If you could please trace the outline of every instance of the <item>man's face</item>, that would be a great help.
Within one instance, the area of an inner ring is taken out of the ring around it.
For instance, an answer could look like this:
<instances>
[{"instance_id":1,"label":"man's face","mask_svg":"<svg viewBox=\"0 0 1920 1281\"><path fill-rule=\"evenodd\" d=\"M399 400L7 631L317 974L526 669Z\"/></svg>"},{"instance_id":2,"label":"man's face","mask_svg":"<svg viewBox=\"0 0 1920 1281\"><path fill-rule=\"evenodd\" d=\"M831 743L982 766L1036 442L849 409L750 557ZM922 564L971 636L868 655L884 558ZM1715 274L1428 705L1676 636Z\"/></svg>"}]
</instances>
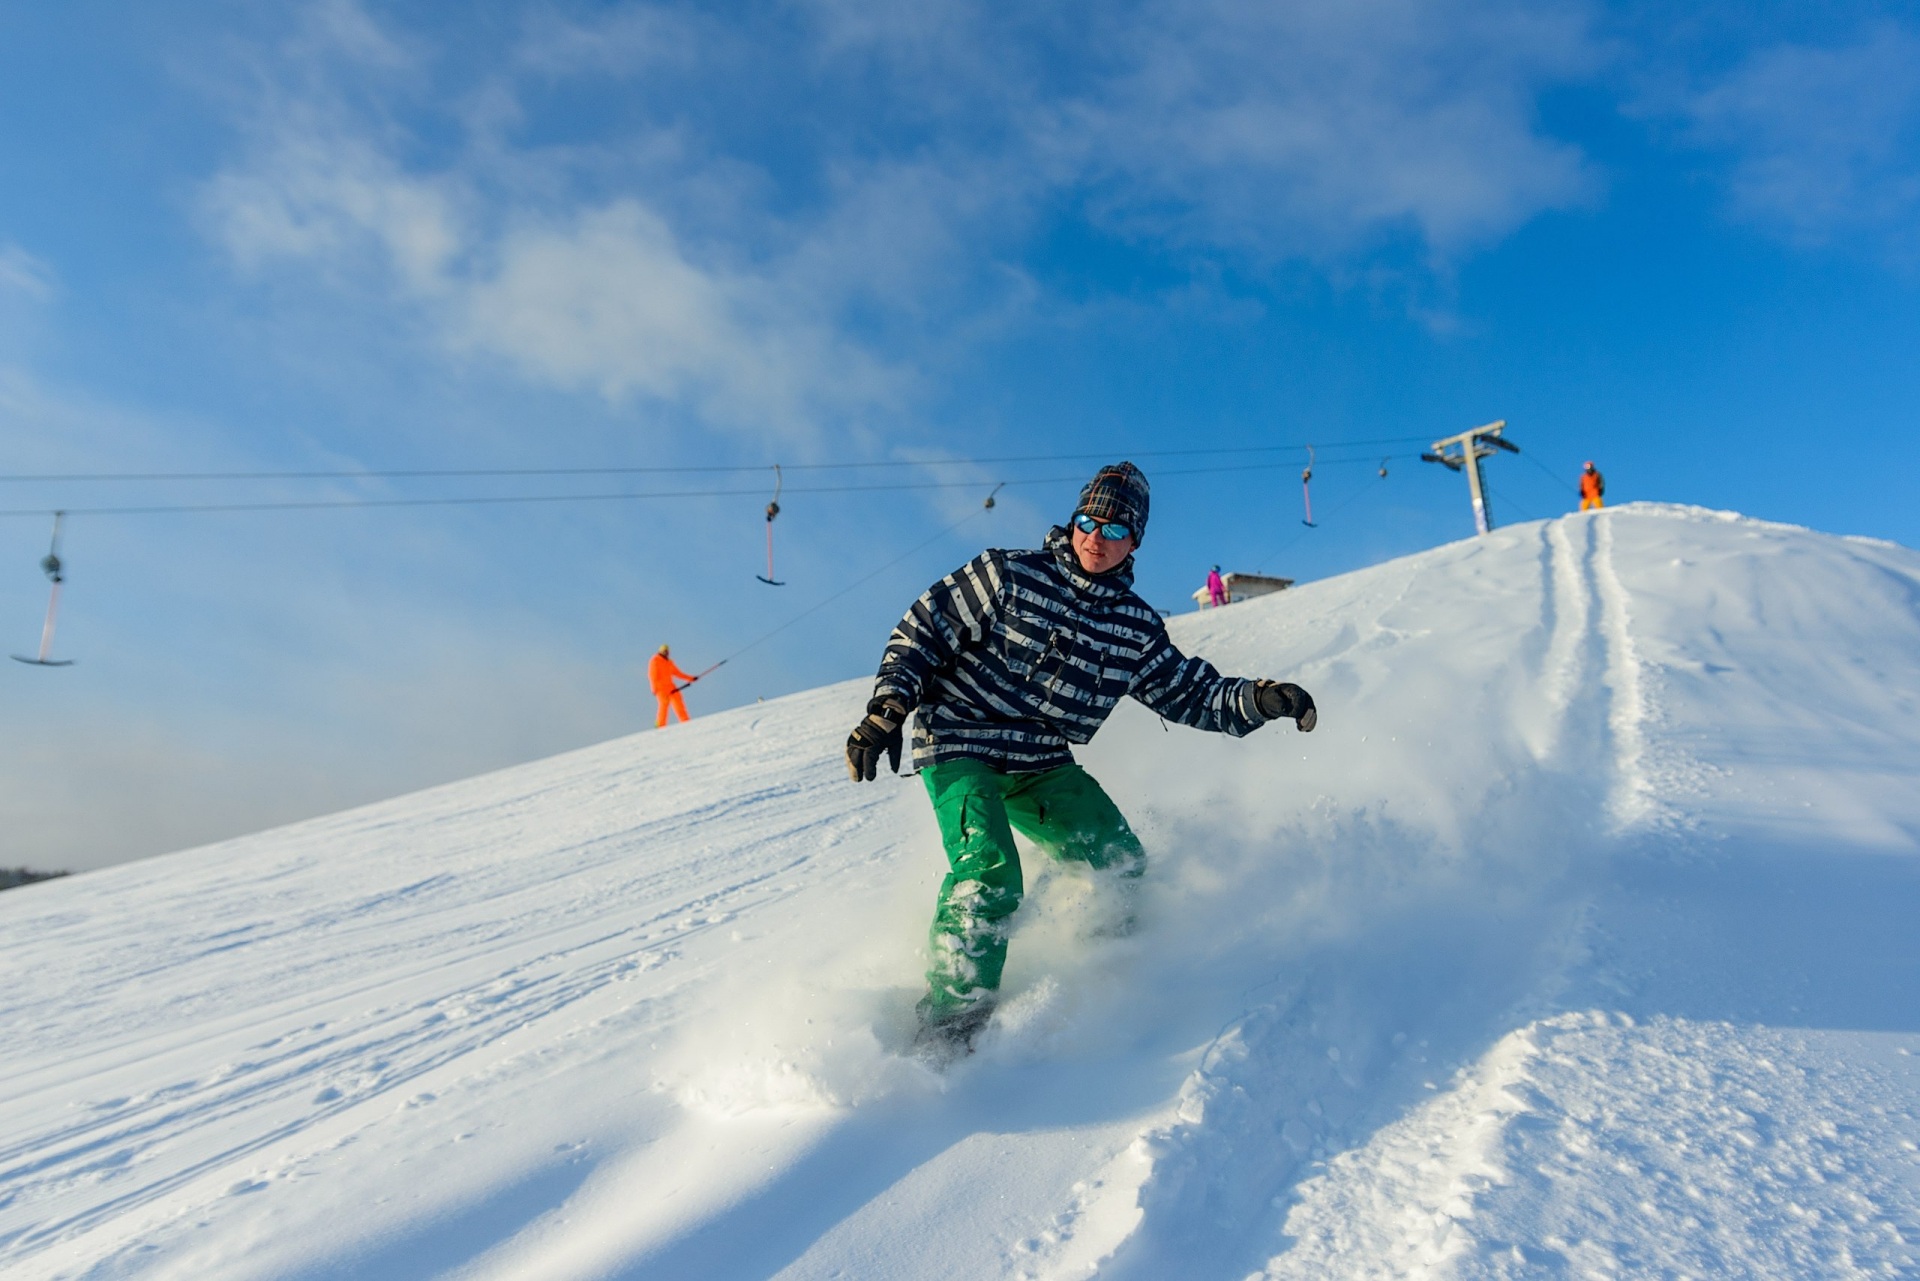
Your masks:
<instances>
[{"instance_id":1,"label":"man's face","mask_svg":"<svg viewBox=\"0 0 1920 1281\"><path fill-rule=\"evenodd\" d=\"M1081 568L1090 575L1099 575L1118 567L1135 548L1136 540L1131 536L1118 540L1110 540L1103 537L1097 529L1090 533L1081 531L1077 526L1070 526L1072 546Z\"/></svg>"}]
</instances>

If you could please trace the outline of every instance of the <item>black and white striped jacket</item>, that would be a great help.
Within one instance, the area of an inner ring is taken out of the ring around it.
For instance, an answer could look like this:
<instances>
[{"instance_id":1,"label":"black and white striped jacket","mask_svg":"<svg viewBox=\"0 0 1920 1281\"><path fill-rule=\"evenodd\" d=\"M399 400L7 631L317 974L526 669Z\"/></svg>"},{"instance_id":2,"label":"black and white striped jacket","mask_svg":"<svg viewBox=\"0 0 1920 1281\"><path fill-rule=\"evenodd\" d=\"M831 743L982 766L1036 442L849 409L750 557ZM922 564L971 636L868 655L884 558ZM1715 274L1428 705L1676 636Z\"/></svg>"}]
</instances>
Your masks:
<instances>
[{"instance_id":1,"label":"black and white striped jacket","mask_svg":"<svg viewBox=\"0 0 1920 1281\"><path fill-rule=\"evenodd\" d=\"M1045 770L1073 761L1069 745L1087 743L1123 696L1131 695L1165 718L1203 729L1244 736L1264 722L1255 705L1253 680L1223 677L1205 660L1184 656L1172 645L1161 617L1131 590L1132 561L1096 578L1080 569L1065 528L1054 527L1041 551L988 550L931 587L915 602L891 636L877 676L875 697L892 696L918 712L911 744L916 768L955 758L974 758L1007 773Z\"/></svg>"}]
</instances>

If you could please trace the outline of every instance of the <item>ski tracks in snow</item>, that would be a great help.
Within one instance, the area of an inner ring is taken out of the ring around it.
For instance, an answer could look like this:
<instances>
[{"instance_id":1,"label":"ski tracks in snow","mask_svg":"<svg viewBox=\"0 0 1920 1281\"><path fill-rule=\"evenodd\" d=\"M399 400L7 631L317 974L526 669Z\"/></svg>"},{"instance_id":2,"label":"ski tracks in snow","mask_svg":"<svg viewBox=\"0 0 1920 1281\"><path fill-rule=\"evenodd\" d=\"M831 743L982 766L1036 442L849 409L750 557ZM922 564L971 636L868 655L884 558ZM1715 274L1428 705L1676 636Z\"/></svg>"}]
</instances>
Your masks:
<instances>
[{"instance_id":1,"label":"ski tracks in snow","mask_svg":"<svg viewBox=\"0 0 1920 1281\"><path fill-rule=\"evenodd\" d=\"M858 805L786 782L678 804L657 777L629 779L593 759L632 750L612 745L528 769L536 785L502 798L483 780L443 789L399 824L375 808L293 829L264 871L217 850L198 860L119 868L8 906L47 906L25 930L60 943L61 973L13 984L4 1017L16 1050L36 1046L41 1062L8 1074L0 1102L0 1258L11 1275L72 1275L64 1260L87 1258L100 1276L143 1273L140 1256L169 1241L168 1253L224 1200L294 1208L305 1180L407 1135L392 1160L439 1151L456 1164L414 1193L428 1207L481 1197L518 1137L508 1116L474 1103L536 1091L565 1064L659 1038L687 1015L688 983L739 944L734 922L817 881L814 854L859 836L878 797ZM284 1270L228 1241L198 1265L236 1275L275 1275ZM319 1239L352 1238L397 1212L383 1204L317 1230ZM603 821L576 827L549 817L610 804L634 817L609 833ZM627 1124L662 1107L643 1082L627 1081ZM329 868L360 865L351 893L329 887ZM146 916L128 945L115 945L129 926L115 894ZM409 875L424 846L439 871ZM309 1259L320 1245L277 1244ZM474 808L462 790L493 801Z\"/></svg>"},{"instance_id":2,"label":"ski tracks in snow","mask_svg":"<svg viewBox=\"0 0 1920 1281\"><path fill-rule=\"evenodd\" d=\"M1135 1144L1140 1225L1100 1270L1103 1277L1146 1278L1173 1274L1197 1256L1265 1255L1258 1244L1268 1232L1293 1240L1266 1268L1271 1277L1436 1275L1474 1243L1460 1227L1478 1196L1501 1182L1505 1151L1531 1122L1519 1085L1533 1054L1535 1029L1500 1036L1524 1011L1545 1008L1587 957L1585 895L1606 859L1599 838L1658 828L1670 818L1650 769L1649 728L1657 719L1650 675L1635 642L1629 592L1618 571L1611 516L1567 517L1540 525L1538 642L1521 652L1525 682L1508 692L1511 722L1539 769L1517 793L1492 791L1467 826L1470 858L1492 857L1478 874L1492 877L1535 842L1552 856L1535 868L1533 917L1551 924L1534 940L1515 939L1511 985L1484 985L1494 966L1461 939L1429 938L1427 951L1392 937L1396 922L1383 920L1370 949L1459 982L1446 1023L1433 1021L1433 1010L1372 1008L1327 978L1305 981L1250 1009L1221 1035L1183 1086L1173 1117ZM1423 1105L1411 1080L1425 1076L1429 1060L1473 1065ZM1559 815L1560 832L1511 822L1501 812ZM1355 1257L1372 1260L1373 1271L1337 1265ZM1240 1238L1243 1246L1222 1252L1221 1238ZM1225 1260L1217 1275L1245 1275Z\"/></svg>"},{"instance_id":3,"label":"ski tracks in snow","mask_svg":"<svg viewBox=\"0 0 1920 1281\"><path fill-rule=\"evenodd\" d=\"M1536 719L1514 718L1543 767L1572 781L1588 770L1602 783L1589 882L1607 893L1581 908L1558 965L1537 966L1534 995L1513 1007L1511 1027L1426 1101L1325 1162L1314 1162L1294 1191L1281 1248L1258 1274L1272 1281L1327 1277L1906 1276L1920 1268L1920 1134L1910 1036L1775 1027L1661 1013L1636 1018L1614 1007L1528 1013L1558 1003L1637 998L1591 949L1617 911L1630 910L1662 934L1717 936L1745 918L1723 897L1704 915L1694 904L1639 896L1616 879L1618 859L1660 861L1694 845L1686 801L1725 769L1694 758L1679 741L1714 741L1706 726L1668 727L1660 696L1662 669L1639 644L1613 513L1551 521L1542 528L1543 626ZM1756 1001L1759 990L1739 983L1760 961L1735 951L1714 964L1676 967L1674 955L1635 958L1661 968L1664 990L1637 1000L1712 1007ZM1719 514L1674 510L1631 522L1636 573L1661 564L1666 648L1687 662L1689 637L1670 626L1676 603L1689 604L1689 582L1665 569L1660 543L1686 549L1684 522L1726 523ZM1911 966L1875 962L1879 930L1814 944L1834 969L1898 975ZM1827 995L1839 1027L1904 1027L1899 1003ZM1694 664L1711 680L1747 656L1714 631L1712 661ZM1758 874L1725 871L1744 887Z\"/></svg>"},{"instance_id":4,"label":"ski tracks in snow","mask_svg":"<svg viewBox=\"0 0 1920 1281\"><path fill-rule=\"evenodd\" d=\"M1613 784L1609 808L1617 829L1624 830L1649 824L1662 814L1646 770L1646 729L1651 706L1646 674L1639 659L1633 636L1628 593L1620 577L1615 559L1614 516L1603 514L1590 519L1592 578L1599 600L1606 655L1605 680L1610 696L1608 721L1613 749Z\"/></svg>"},{"instance_id":5,"label":"ski tracks in snow","mask_svg":"<svg viewBox=\"0 0 1920 1281\"><path fill-rule=\"evenodd\" d=\"M1047 1278L1092 1275L1131 1281L1175 1275L1240 1277L1269 1257L1299 1189L1313 1186L1344 1153L1378 1149L1377 1133L1433 1089L1432 1066L1474 1061L1519 1010L1540 1007L1583 956L1581 893L1592 869L1579 865L1597 838L1566 839L1569 831L1617 829L1651 814L1641 762L1646 704L1624 588L1613 566L1611 537L1597 521L1574 517L1542 526L1535 644L1522 644L1499 709L1472 709L1493 728L1508 718L1537 770L1488 791L1463 777L1460 784L1483 812L1461 812L1460 837L1446 818L1430 836L1407 830L1385 840L1466 844L1457 856L1431 852L1407 870L1417 878L1436 877L1435 893L1464 895L1449 929L1402 912L1397 885L1356 939L1303 954L1312 970L1300 977L1299 956L1206 1047L1168 1112L1102 1175L1101 1196L1134 1198L1135 1222L1096 1267L1088 1265L1086 1240L1010 1275ZM1440 1095L1459 1160L1420 1159L1418 1184L1396 1190L1408 1245L1391 1256L1403 1264L1452 1257L1444 1210L1489 1182L1486 1171L1519 1110L1496 1083ZM1433 658L1459 664L1463 656L1432 648L1434 637L1396 624L1399 615L1427 608L1419 574L1411 573L1350 604L1334 636L1300 639L1310 659L1288 671L1338 670L1361 647L1374 657L1400 647L1400 665L1409 676ZM1362 815L1323 825L1334 810L1295 835L1367 857L1347 827ZM1426 988L1427 1002L1381 1004L1352 976L1374 970L1374 992ZM1486 905L1504 893L1529 903L1529 929L1515 930L1506 911ZM1287 1276L1341 1275L1333 1269L1277 1264ZM1478 551L1469 544L1449 553L1470 558Z\"/></svg>"},{"instance_id":6,"label":"ski tracks in snow","mask_svg":"<svg viewBox=\"0 0 1920 1281\"><path fill-rule=\"evenodd\" d=\"M1548 638L1540 666L1537 700L1517 708L1516 717L1537 760L1544 763L1552 759L1563 744L1567 720L1584 673L1592 593L1587 589L1567 521L1550 521L1543 528L1543 569L1542 608Z\"/></svg>"},{"instance_id":7,"label":"ski tracks in snow","mask_svg":"<svg viewBox=\"0 0 1920 1281\"><path fill-rule=\"evenodd\" d=\"M1542 624L1549 635L1534 688L1518 701L1515 716L1538 760L1550 768L1603 771L1608 784L1607 813L1615 833L1657 825L1673 813L1659 798L1649 767L1648 729L1657 718L1654 680L1634 641L1630 595L1617 568L1613 514L1598 513L1551 520L1539 527L1543 545ZM1600 719L1584 715L1579 692L1592 681L1607 692Z\"/></svg>"},{"instance_id":8,"label":"ski tracks in snow","mask_svg":"<svg viewBox=\"0 0 1920 1281\"><path fill-rule=\"evenodd\" d=\"M1827 1054L1809 1053L1806 1034L1663 1017L1642 1025L1626 1015L1594 1011L1560 1014L1511 1031L1437 1098L1384 1129L1364 1152L1345 1153L1306 1185L1285 1226L1294 1246L1264 1269L1265 1281L1422 1277L1487 1278L1658 1276L1909 1276L1920 1263L1920 1192L1913 1175L1920 1122L1910 1107L1887 1107L1886 1071L1854 1064L1836 1068Z\"/></svg>"},{"instance_id":9,"label":"ski tracks in snow","mask_svg":"<svg viewBox=\"0 0 1920 1281\"><path fill-rule=\"evenodd\" d=\"M393 975L374 987L324 1000L291 1000L280 1010L253 1010L220 1026L199 1025L175 1037L143 1038L95 1061L69 1064L58 1080L14 1082L30 1100L67 1081L96 1077L106 1085L136 1065L142 1079L173 1077L169 1084L93 1101L50 1127L32 1131L0 1150L0 1185L9 1188L7 1203L40 1204L44 1218L0 1237L0 1253L32 1251L47 1243L80 1235L213 1178L196 1196L259 1190L259 1176L292 1177L299 1160L284 1151L254 1174L234 1180L235 1169L298 1138L305 1149L330 1147L354 1131L368 1106L380 1113L433 1101L436 1073L454 1064L469 1071L476 1054L574 1005L625 973L657 967L672 958L671 949L636 949L625 931L606 937L575 940L503 969L488 965L442 986L445 994L414 1001L404 994L434 980L421 970L473 970L480 957L468 956ZM58 1210L65 1191L87 1191L102 1183L123 1188L114 1196L86 1195L71 1213ZM224 1133L233 1141L181 1148L178 1135ZM212 1044L225 1061L209 1076L193 1074ZM262 1042L258 1030L278 1024L286 1030ZM162 1148L174 1149L174 1159L154 1159Z\"/></svg>"}]
</instances>

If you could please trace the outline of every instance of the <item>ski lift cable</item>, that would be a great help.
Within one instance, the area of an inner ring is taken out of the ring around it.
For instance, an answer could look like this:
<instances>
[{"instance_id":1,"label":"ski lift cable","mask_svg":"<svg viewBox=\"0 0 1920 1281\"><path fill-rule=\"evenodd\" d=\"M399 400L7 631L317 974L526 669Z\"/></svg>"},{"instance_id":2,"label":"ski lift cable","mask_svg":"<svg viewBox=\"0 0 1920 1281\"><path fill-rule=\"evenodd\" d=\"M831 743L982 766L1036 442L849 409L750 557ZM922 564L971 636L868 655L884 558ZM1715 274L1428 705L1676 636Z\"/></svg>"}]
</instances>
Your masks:
<instances>
[{"instance_id":1,"label":"ski lift cable","mask_svg":"<svg viewBox=\"0 0 1920 1281\"><path fill-rule=\"evenodd\" d=\"M1568 481L1561 475L1555 472L1531 452L1520 455L1551 478L1557 485L1577 495L1580 491L1578 484Z\"/></svg>"},{"instance_id":2,"label":"ski lift cable","mask_svg":"<svg viewBox=\"0 0 1920 1281\"><path fill-rule=\"evenodd\" d=\"M1009 482L1001 482L995 486L987 501L904 552L822 599L714 663L699 675L704 676L734 660L848 594L872 579L902 563L976 518L993 509L992 497ZM66 513L56 514L53 548L43 565L52 564L46 571L53 580L53 595L38 657L31 659L15 655L18 661L43 666L69 666L72 660L50 661L47 657L53 626L53 607L57 605L60 582L57 553L60 524Z\"/></svg>"},{"instance_id":3,"label":"ski lift cable","mask_svg":"<svg viewBox=\"0 0 1920 1281\"><path fill-rule=\"evenodd\" d=\"M1278 546L1255 561L1256 566L1263 566L1284 553L1308 537L1312 531L1311 528L1297 532ZM1336 517L1365 497L1379 491L1380 486L1369 484L1361 487L1334 508L1327 515Z\"/></svg>"},{"instance_id":4,"label":"ski lift cable","mask_svg":"<svg viewBox=\"0 0 1920 1281\"><path fill-rule=\"evenodd\" d=\"M1540 519L1510 500L1501 492L1494 489L1490 482L1483 479L1482 484L1487 489L1489 498L1497 502L1501 508L1511 509L1518 513L1523 520L1533 520Z\"/></svg>"},{"instance_id":5,"label":"ski lift cable","mask_svg":"<svg viewBox=\"0 0 1920 1281\"><path fill-rule=\"evenodd\" d=\"M768 464L747 465L550 467L459 469L361 469L205 472L127 472L0 474L0 483L109 482L186 482L339 479L401 479L686 474L746 474L768 470ZM1114 451L952 459L890 460L785 465L787 470L812 471L930 468L1109 459ZM1137 457L1179 457L1284 452L1304 447L1298 443L1167 450L1119 450ZM1427 437L1404 436L1340 442L1341 448L1419 443Z\"/></svg>"},{"instance_id":6,"label":"ski lift cable","mask_svg":"<svg viewBox=\"0 0 1920 1281\"><path fill-rule=\"evenodd\" d=\"M900 564L989 510L984 506L973 510L901 554L812 605L723 658L715 666L730 662L848 594L872 579Z\"/></svg>"},{"instance_id":7,"label":"ski lift cable","mask_svg":"<svg viewBox=\"0 0 1920 1281\"><path fill-rule=\"evenodd\" d=\"M352 498L192 504L168 504L64 508L70 515L121 516L390 508L518 505L752 496L765 490L733 489L640 491L526 495L476 495L417 498ZM796 487L796 494L827 494L967 488L979 485L977 479ZM1187 476L1285 469L1293 464L1280 462L1210 467L1157 469L1157 476ZM1015 479L999 483L1005 487L1079 483L1085 479L1079 474ZM0 509L0 517L47 517L52 508L29 507ZM1372 462L1370 456L1321 460L1322 465Z\"/></svg>"}]
</instances>

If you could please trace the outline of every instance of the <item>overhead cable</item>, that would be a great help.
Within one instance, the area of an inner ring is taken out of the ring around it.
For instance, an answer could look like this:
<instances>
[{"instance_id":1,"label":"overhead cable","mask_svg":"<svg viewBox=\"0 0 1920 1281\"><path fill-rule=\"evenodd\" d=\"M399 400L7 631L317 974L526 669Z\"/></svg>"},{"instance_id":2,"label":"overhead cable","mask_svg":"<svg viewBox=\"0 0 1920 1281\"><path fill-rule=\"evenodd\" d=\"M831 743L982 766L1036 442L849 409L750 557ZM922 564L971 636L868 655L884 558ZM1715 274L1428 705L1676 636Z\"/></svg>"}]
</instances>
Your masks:
<instances>
[{"instance_id":1,"label":"overhead cable","mask_svg":"<svg viewBox=\"0 0 1920 1281\"><path fill-rule=\"evenodd\" d=\"M196 513L545 504L750 496L764 495L764 487L749 489L668 490L526 495L478 495L408 498L295 499L232 503L168 504L86 507L68 504L61 509L71 515L118 516ZM865 485L798 486L786 489L785 494L831 494L977 487L982 481L977 479L910 481ZM1157 469L1156 476L1178 476L1286 469L1294 464L1289 463L1244 463L1231 466ZM1077 484L1085 478L1078 474L998 481L1006 487L1054 484ZM47 516L50 508L0 508L0 516ZM1325 460L1331 463L1374 462L1371 452L1364 457Z\"/></svg>"},{"instance_id":2,"label":"overhead cable","mask_svg":"<svg viewBox=\"0 0 1920 1281\"><path fill-rule=\"evenodd\" d=\"M424 469L190 472L132 472L0 474L0 483L145 482L192 482L343 479L396 479L695 474L743 474L769 471L771 464L746 465L546 467L532 468ZM816 471L951 467L1073 461L1110 458L1115 451L1135 457L1171 457L1300 451L1309 447L1304 442L1253 446L1163 450L1114 450L1081 453L950 459L941 458L880 460L782 465L788 471ZM1340 442L1335 448L1419 443L1425 437L1404 437Z\"/></svg>"}]
</instances>

